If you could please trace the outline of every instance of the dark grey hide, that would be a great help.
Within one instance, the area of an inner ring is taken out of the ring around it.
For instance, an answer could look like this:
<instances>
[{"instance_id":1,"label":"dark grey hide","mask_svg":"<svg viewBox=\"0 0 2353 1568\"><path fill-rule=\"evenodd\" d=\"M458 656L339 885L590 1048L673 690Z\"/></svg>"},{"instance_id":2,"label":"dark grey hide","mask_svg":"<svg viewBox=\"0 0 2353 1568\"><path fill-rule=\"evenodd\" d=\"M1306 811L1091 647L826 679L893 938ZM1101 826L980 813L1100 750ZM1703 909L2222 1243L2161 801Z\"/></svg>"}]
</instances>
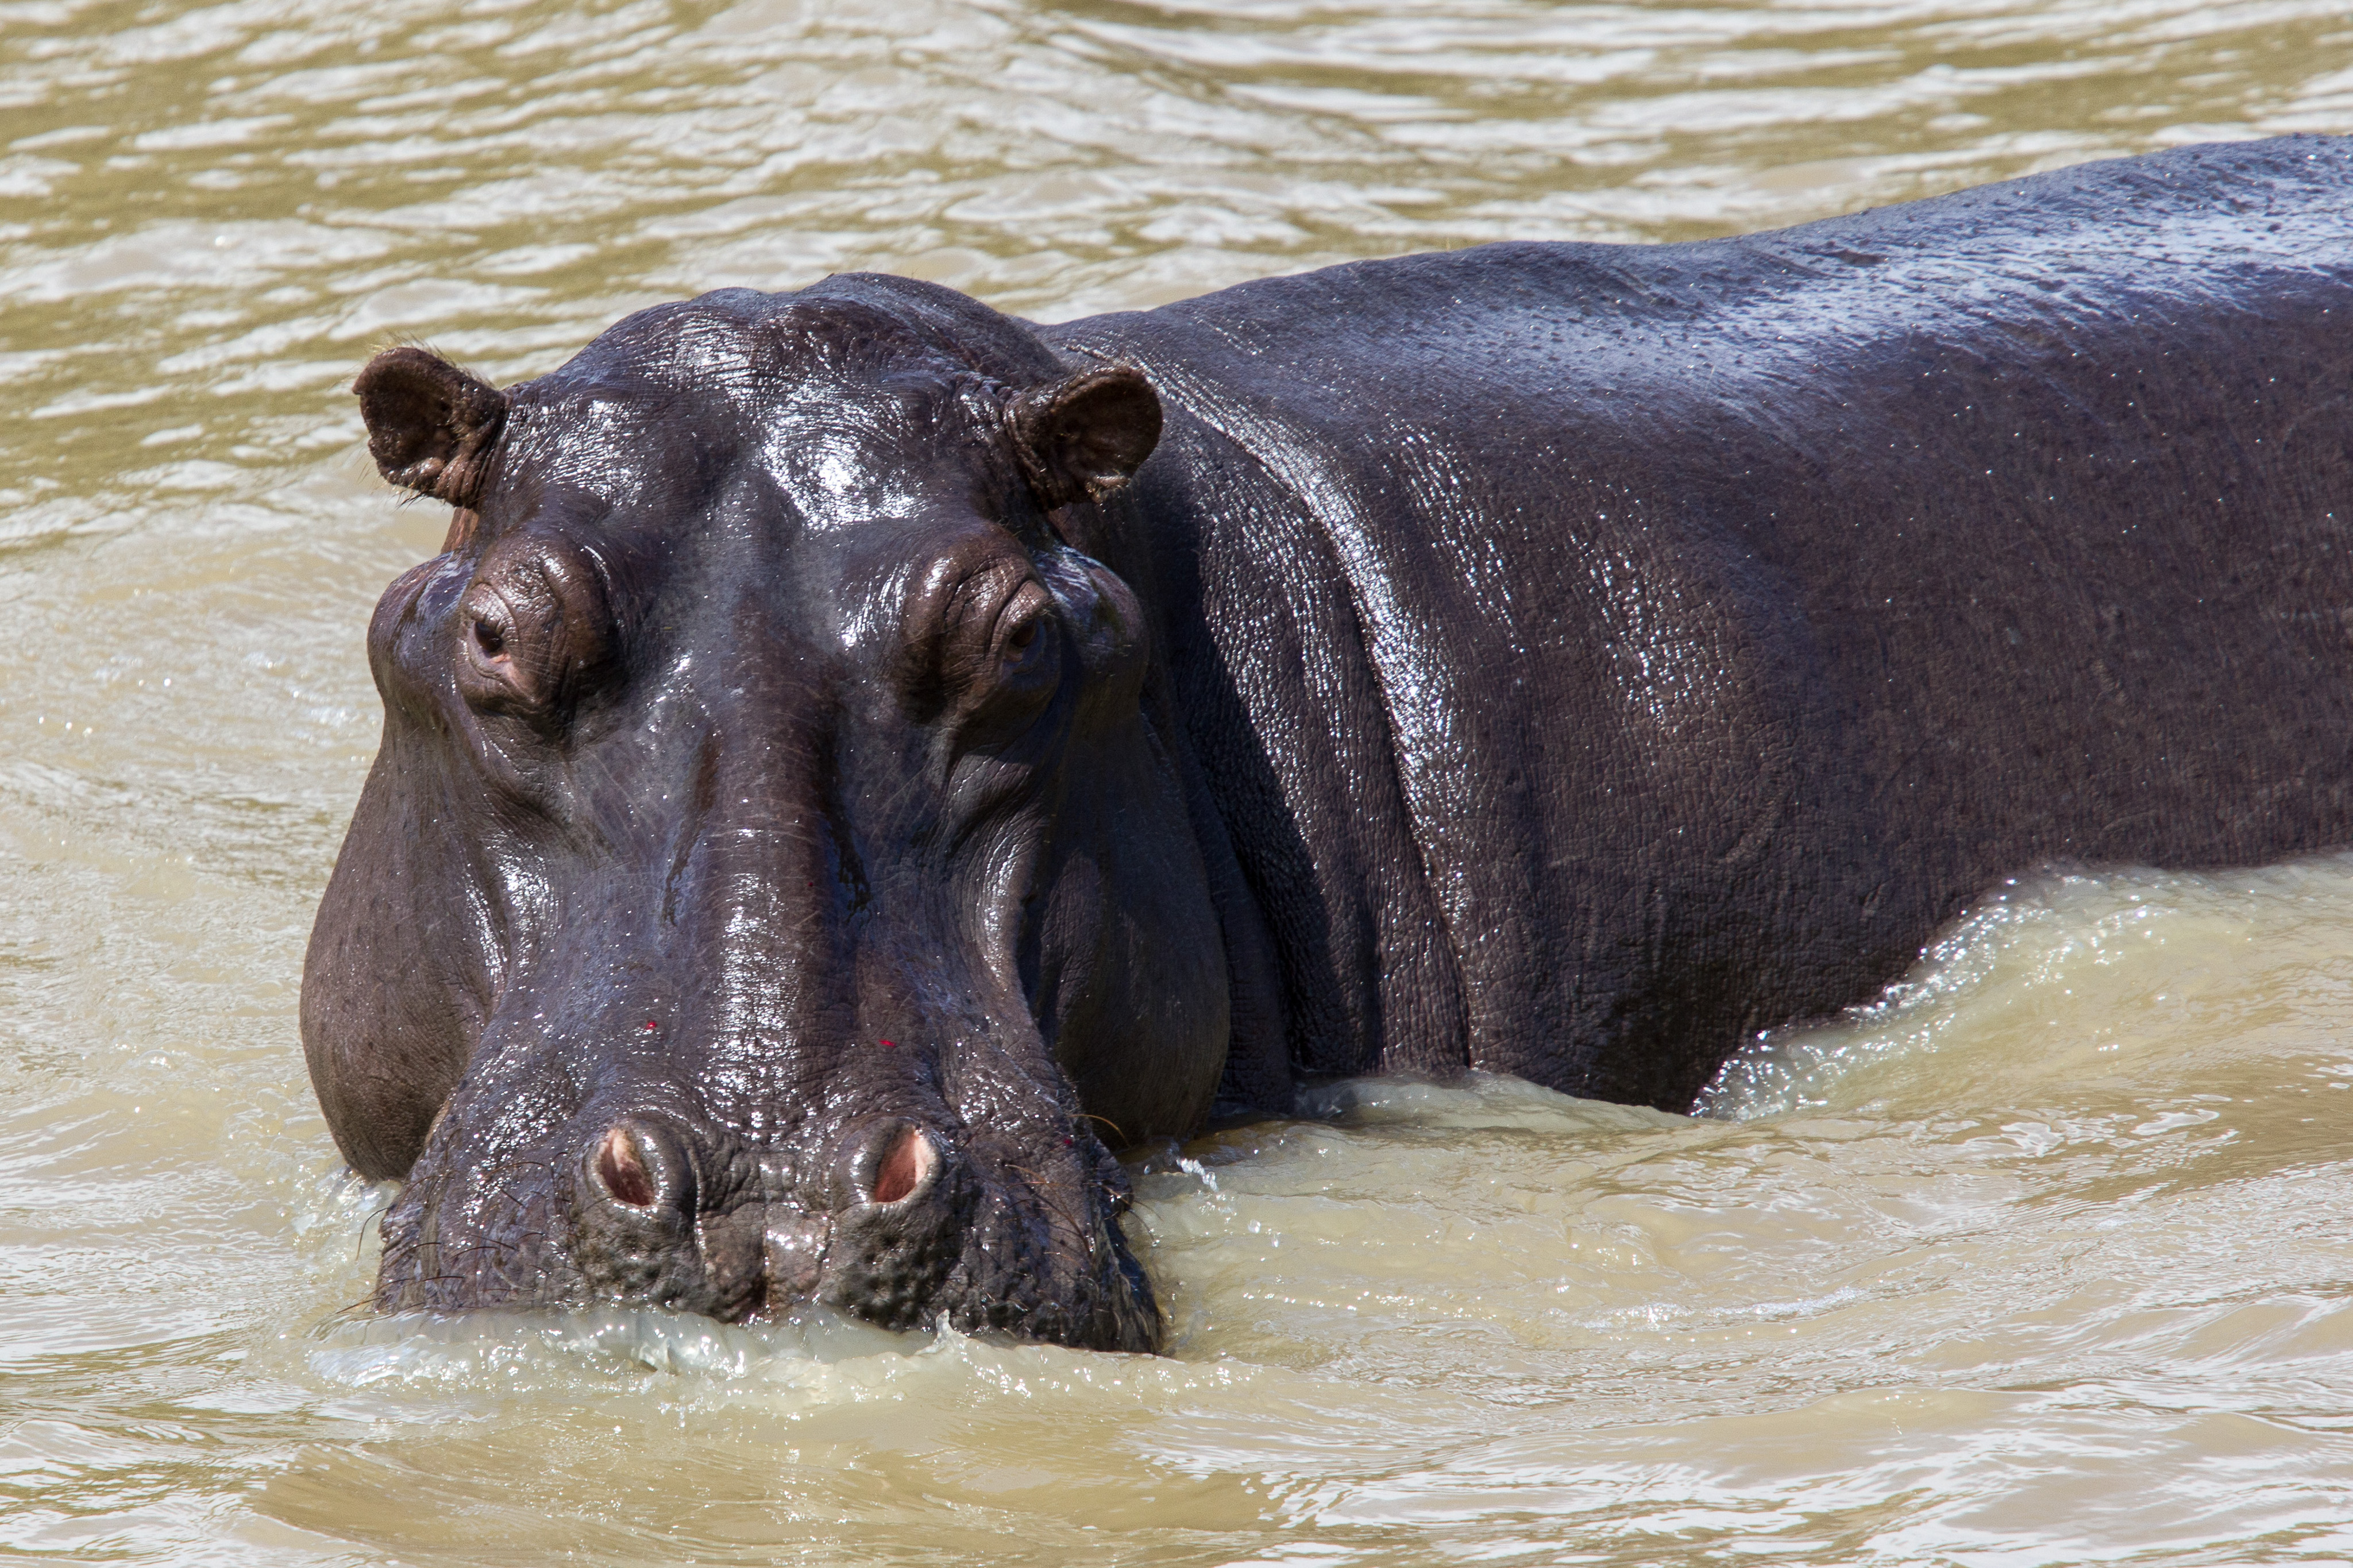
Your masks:
<instances>
[{"instance_id":1,"label":"dark grey hide","mask_svg":"<svg viewBox=\"0 0 2353 1568\"><path fill-rule=\"evenodd\" d=\"M2337 141L2301 137L2094 165L1776 234L1672 247L1498 245L1263 281L1160 310L1036 329L931 285L855 275L786 296L730 291L630 316L557 373L500 393L415 349L380 357L359 388L386 476L459 507L448 550L393 585L370 636L387 729L312 941L303 1027L321 1101L355 1168L410 1181L385 1224L384 1308L639 1300L744 1319L814 1298L887 1324L948 1321L1092 1347L1151 1348L1158 1315L1118 1226L1126 1192L1112 1147L1286 1103L1296 1076L1484 1067L1581 1094L1681 1109L1753 1031L1860 1002L1905 969L1936 927L2002 877L2055 861L2191 867L2255 862L2353 842L2353 159Z\"/></svg>"}]
</instances>

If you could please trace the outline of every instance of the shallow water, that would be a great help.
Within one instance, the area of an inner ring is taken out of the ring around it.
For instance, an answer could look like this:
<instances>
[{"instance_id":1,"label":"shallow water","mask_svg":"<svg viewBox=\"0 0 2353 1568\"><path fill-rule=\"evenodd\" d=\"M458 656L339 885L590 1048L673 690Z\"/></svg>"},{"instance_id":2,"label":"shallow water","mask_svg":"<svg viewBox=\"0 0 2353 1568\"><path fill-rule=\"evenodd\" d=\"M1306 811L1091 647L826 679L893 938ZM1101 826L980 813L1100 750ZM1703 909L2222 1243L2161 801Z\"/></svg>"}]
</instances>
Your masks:
<instances>
[{"instance_id":1,"label":"shallow water","mask_svg":"<svg viewBox=\"0 0 2353 1568\"><path fill-rule=\"evenodd\" d=\"M1567 1100L1509 1083L1339 1085L1303 1120L1153 1155L1136 1224L1177 1329L1171 1356L1145 1360L883 1334L817 1318L753 1331L643 1315L438 1323L365 1317L378 1191L343 1175L301 1075L293 1021L302 939L375 735L360 632L381 584L438 542L435 508L395 506L361 456L347 379L374 346L415 334L510 379L547 368L626 309L723 283L788 287L849 266L917 272L1040 318L1158 301L1273 270L1494 237L1681 238L1805 219L2101 155L2223 135L2353 128L2353 21L2329 4L2092 0L1778 5L1288 4L488 5L245 0L208 6L0 0L0 1553L185 1562L1399 1563L2238 1563L2353 1559L2353 860L2202 879L2119 873L2003 889L1886 1002L1831 1028L1761 1041L1693 1121Z\"/></svg>"}]
</instances>

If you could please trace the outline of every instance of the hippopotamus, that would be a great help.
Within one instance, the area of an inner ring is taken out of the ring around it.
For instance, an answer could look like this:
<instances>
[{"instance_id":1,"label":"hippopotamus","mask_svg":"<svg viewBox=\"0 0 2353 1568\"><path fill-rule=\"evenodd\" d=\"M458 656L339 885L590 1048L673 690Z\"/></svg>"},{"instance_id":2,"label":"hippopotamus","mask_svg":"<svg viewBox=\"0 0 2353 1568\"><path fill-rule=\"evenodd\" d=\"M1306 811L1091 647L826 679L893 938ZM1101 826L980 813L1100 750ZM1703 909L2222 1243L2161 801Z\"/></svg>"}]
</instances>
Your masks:
<instances>
[{"instance_id":1,"label":"hippopotamus","mask_svg":"<svg viewBox=\"0 0 2353 1568\"><path fill-rule=\"evenodd\" d=\"M1039 326L928 282L860 273L781 294L732 289L632 313L552 373L501 390L416 345L381 353L355 386L382 475L453 509L446 547L390 585L366 637L385 724L309 947L301 1025L319 1101L353 1170L407 1182L383 1220L381 1310L636 1304L751 1321L816 1304L871 1321L1143 1352L1162 1334L1149 1279L1123 1232L1125 1149L1289 1108L1295 1085L1344 1074L1494 1071L1579 1095L1681 1110L1757 1032L1863 1003L1915 962L1937 928L2004 878L2050 864L2244 865L2353 842L2353 157L2341 141L2302 136L2096 163L1776 232L1678 245L1498 244L1268 279L1162 308Z\"/></svg>"}]
</instances>

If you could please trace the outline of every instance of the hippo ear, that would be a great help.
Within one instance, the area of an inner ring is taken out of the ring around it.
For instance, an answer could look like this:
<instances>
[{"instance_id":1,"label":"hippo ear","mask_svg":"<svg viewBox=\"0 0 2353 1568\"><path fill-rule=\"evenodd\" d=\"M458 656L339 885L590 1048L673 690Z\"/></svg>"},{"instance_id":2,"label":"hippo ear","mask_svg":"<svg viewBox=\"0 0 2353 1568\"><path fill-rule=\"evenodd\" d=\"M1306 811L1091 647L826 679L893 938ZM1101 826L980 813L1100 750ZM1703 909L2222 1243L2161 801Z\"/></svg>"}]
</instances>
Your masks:
<instances>
[{"instance_id":1,"label":"hippo ear","mask_svg":"<svg viewBox=\"0 0 2353 1568\"><path fill-rule=\"evenodd\" d=\"M421 347L401 346L381 353L364 369L353 384L369 434L369 450L385 479L465 509L476 505L486 472L488 456L503 426L508 404L504 394Z\"/></svg>"},{"instance_id":2,"label":"hippo ear","mask_svg":"<svg viewBox=\"0 0 2353 1568\"><path fill-rule=\"evenodd\" d=\"M1026 476L1040 504L1049 510L1083 500L1103 500L1122 487L1150 455L1158 441L1164 421L1159 399L1142 373L1130 365L1115 364L1082 373L1064 381L1027 390L1016 397L1008 411L1010 430Z\"/></svg>"}]
</instances>

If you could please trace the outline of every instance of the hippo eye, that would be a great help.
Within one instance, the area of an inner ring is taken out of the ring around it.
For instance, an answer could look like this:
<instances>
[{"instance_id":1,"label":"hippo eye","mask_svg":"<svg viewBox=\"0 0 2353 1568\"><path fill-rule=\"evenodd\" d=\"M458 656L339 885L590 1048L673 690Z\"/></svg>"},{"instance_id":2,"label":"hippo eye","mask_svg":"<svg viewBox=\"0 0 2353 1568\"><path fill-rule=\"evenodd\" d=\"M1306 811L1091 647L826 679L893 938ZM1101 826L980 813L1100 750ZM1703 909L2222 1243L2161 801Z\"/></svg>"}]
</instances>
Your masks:
<instances>
[{"instance_id":1,"label":"hippo eye","mask_svg":"<svg viewBox=\"0 0 2353 1568\"><path fill-rule=\"evenodd\" d=\"M976 740L1008 737L1045 710L1060 682L1051 621L1054 602L1041 586L1031 580L1017 589L1001 608L989 633L995 640L994 655L977 649L964 704L967 735Z\"/></svg>"},{"instance_id":2,"label":"hippo eye","mask_svg":"<svg viewBox=\"0 0 2353 1568\"><path fill-rule=\"evenodd\" d=\"M1042 586L1033 579L1023 582L1003 601L995 616L993 635L1000 639L998 647L1016 660L1035 645L1053 603Z\"/></svg>"},{"instance_id":3,"label":"hippo eye","mask_svg":"<svg viewBox=\"0 0 2353 1568\"><path fill-rule=\"evenodd\" d=\"M993 743L1008 736L1045 709L1060 684L1058 603L1033 573L1031 561L1004 549L1001 534L978 540L987 550L944 555L911 584L901 624L903 639L897 676L913 713L953 720L966 743Z\"/></svg>"},{"instance_id":4,"label":"hippo eye","mask_svg":"<svg viewBox=\"0 0 2353 1568\"><path fill-rule=\"evenodd\" d=\"M612 619L596 562L584 552L528 539L487 560L465 596L452 627L458 693L477 709L524 718L534 724L561 727L574 704L612 672Z\"/></svg>"}]
</instances>

